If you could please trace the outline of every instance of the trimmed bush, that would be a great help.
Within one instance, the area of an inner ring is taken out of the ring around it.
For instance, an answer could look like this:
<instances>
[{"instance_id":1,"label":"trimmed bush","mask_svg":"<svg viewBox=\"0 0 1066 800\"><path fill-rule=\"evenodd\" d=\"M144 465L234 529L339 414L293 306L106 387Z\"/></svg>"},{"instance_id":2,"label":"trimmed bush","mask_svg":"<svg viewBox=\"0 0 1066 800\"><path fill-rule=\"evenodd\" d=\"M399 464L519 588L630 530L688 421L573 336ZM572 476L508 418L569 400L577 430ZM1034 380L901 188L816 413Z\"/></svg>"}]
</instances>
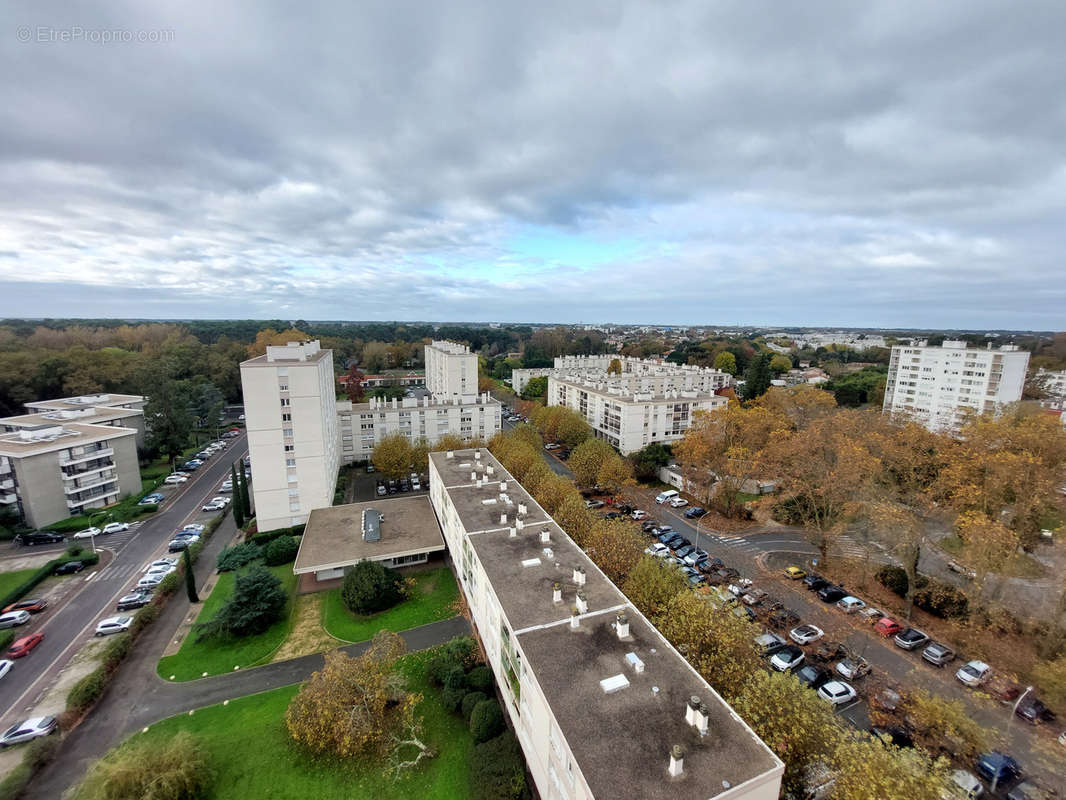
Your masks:
<instances>
[{"instance_id":1,"label":"trimmed bush","mask_svg":"<svg viewBox=\"0 0 1066 800\"><path fill-rule=\"evenodd\" d=\"M68 693L66 703L67 709L76 713L84 712L100 697L107 683L107 672L103 667L99 667L75 683Z\"/></svg>"},{"instance_id":2,"label":"trimmed bush","mask_svg":"<svg viewBox=\"0 0 1066 800\"><path fill-rule=\"evenodd\" d=\"M427 662L425 670L425 676L431 685L439 687L443 686L444 677L455 664L448 656L442 653L439 653L432 656Z\"/></svg>"},{"instance_id":3,"label":"trimmed bush","mask_svg":"<svg viewBox=\"0 0 1066 800\"><path fill-rule=\"evenodd\" d=\"M32 741L27 745L23 761L35 773L52 761L57 753L61 745L61 737L54 735L40 737Z\"/></svg>"},{"instance_id":4,"label":"trimmed bush","mask_svg":"<svg viewBox=\"0 0 1066 800\"><path fill-rule=\"evenodd\" d=\"M909 580L906 572L903 568L890 565L886 565L879 570L876 574L877 579L883 586L899 596L905 596L909 587Z\"/></svg>"},{"instance_id":5,"label":"trimmed bush","mask_svg":"<svg viewBox=\"0 0 1066 800\"><path fill-rule=\"evenodd\" d=\"M916 605L934 616L947 619L965 617L969 614L968 599L960 590L950 584L935 580L930 580L927 586L916 591L914 599Z\"/></svg>"},{"instance_id":6,"label":"trimmed bush","mask_svg":"<svg viewBox=\"0 0 1066 800\"><path fill-rule=\"evenodd\" d=\"M145 628L157 619L161 612L161 605L154 601L138 610L133 619L129 633L134 637L138 636Z\"/></svg>"},{"instance_id":7,"label":"trimmed bush","mask_svg":"<svg viewBox=\"0 0 1066 800\"><path fill-rule=\"evenodd\" d=\"M24 761L14 767L0 782L0 800L17 800L29 784L33 776L33 769Z\"/></svg>"},{"instance_id":8,"label":"trimmed bush","mask_svg":"<svg viewBox=\"0 0 1066 800\"><path fill-rule=\"evenodd\" d=\"M444 676L443 683L444 688L453 689L462 689L464 692L469 690L466 674L461 666L452 666Z\"/></svg>"},{"instance_id":9,"label":"trimmed bush","mask_svg":"<svg viewBox=\"0 0 1066 800\"><path fill-rule=\"evenodd\" d=\"M485 694L492 692L494 685L494 679L491 671L489 667L485 665L477 665L466 676L468 684L471 690L484 692Z\"/></svg>"},{"instance_id":10,"label":"trimmed bush","mask_svg":"<svg viewBox=\"0 0 1066 800\"><path fill-rule=\"evenodd\" d=\"M467 693L466 687L458 687L452 688L444 687L441 692L441 701L446 710L452 713L457 713L460 709L462 701Z\"/></svg>"},{"instance_id":11,"label":"trimmed bush","mask_svg":"<svg viewBox=\"0 0 1066 800\"><path fill-rule=\"evenodd\" d=\"M285 528L281 528L263 532L255 532L247 539L261 546L277 538L288 536L294 536L298 537L302 535L305 525L301 524L294 526Z\"/></svg>"},{"instance_id":12,"label":"trimmed bush","mask_svg":"<svg viewBox=\"0 0 1066 800\"><path fill-rule=\"evenodd\" d=\"M477 704L472 711L470 718L470 730L475 744L483 743L500 735L506 729L502 710L495 699L487 699Z\"/></svg>"},{"instance_id":13,"label":"trimmed bush","mask_svg":"<svg viewBox=\"0 0 1066 800\"><path fill-rule=\"evenodd\" d=\"M103 651L101 661L104 668L110 671L114 670L128 654L132 646L132 638L131 634L127 632L113 637Z\"/></svg>"},{"instance_id":14,"label":"trimmed bush","mask_svg":"<svg viewBox=\"0 0 1066 800\"><path fill-rule=\"evenodd\" d=\"M179 571L175 571L165 576L161 582L157 585L155 595L161 597L168 597L176 591L182 584L183 578Z\"/></svg>"},{"instance_id":15,"label":"trimmed bush","mask_svg":"<svg viewBox=\"0 0 1066 800\"><path fill-rule=\"evenodd\" d=\"M473 691L466 694L463 698L460 705L460 710L465 720L469 722L473 709L480 703L488 699L487 695L481 691Z\"/></svg>"},{"instance_id":16,"label":"trimmed bush","mask_svg":"<svg viewBox=\"0 0 1066 800\"><path fill-rule=\"evenodd\" d=\"M358 614L372 614L390 608L401 601L402 577L394 570L388 568L378 562L363 561L346 571L341 593L344 604L352 612Z\"/></svg>"},{"instance_id":17,"label":"trimmed bush","mask_svg":"<svg viewBox=\"0 0 1066 800\"><path fill-rule=\"evenodd\" d=\"M290 536L283 536L274 539L267 544L263 551L263 558L267 566L276 566L292 562L296 557L299 548L296 539Z\"/></svg>"},{"instance_id":18,"label":"trimmed bush","mask_svg":"<svg viewBox=\"0 0 1066 800\"><path fill-rule=\"evenodd\" d=\"M242 567L261 557L263 552L258 544L246 542L222 550L217 559L217 568L218 572L233 571Z\"/></svg>"},{"instance_id":19,"label":"trimmed bush","mask_svg":"<svg viewBox=\"0 0 1066 800\"><path fill-rule=\"evenodd\" d=\"M11 629L0 630L0 650L6 650L12 643L15 637L14 631Z\"/></svg>"},{"instance_id":20,"label":"trimmed bush","mask_svg":"<svg viewBox=\"0 0 1066 800\"><path fill-rule=\"evenodd\" d=\"M508 731L499 736L475 746L473 757L470 762L470 783L468 797L472 800L525 800L530 796L525 778L525 763L520 746L512 732Z\"/></svg>"}]
</instances>

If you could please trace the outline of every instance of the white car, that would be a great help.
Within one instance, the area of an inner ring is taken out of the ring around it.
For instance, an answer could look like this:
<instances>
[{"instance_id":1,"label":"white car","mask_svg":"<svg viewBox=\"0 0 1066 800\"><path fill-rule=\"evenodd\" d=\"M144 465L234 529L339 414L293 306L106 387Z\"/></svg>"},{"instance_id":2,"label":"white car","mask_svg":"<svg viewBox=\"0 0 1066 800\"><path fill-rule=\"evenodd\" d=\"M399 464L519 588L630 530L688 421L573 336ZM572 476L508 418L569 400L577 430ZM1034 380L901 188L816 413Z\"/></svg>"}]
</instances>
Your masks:
<instances>
[{"instance_id":1,"label":"white car","mask_svg":"<svg viewBox=\"0 0 1066 800\"><path fill-rule=\"evenodd\" d=\"M792 629L789 634L789 638L801 645L809 644L821 638L824 634L823 630L813 625L805 624Z\"/></svg>"},{"instance_id":2,"label":"white car","mask_svg":"<svg viewBox=\"0 0 1066 800\"><path fill-rule=\"evenodd\" d=\"M647 514L644 510L637 509L632 512L631 518L636 521L641 521L647 518Z\"/></svg>"},{"instance_id":3,"label":"white car","mask_svg":"<svg viewBox=\"0 0 1066 800\"><path fill-rule=\"evenodd\" d=\"M142 577L136 584L138 588L153 588L159 585L165 576L158 574L152 574Z\"/></svg>"},{"instance_id":4,"label":"white car","mask_svg":"<svg viewBox=\"0 0 1066 800\"><path fill-rule=\"evenodd\" d=\"M10 671L14 664L13 660L5 659L0 660L0 680Z\"/></svg>"},{"instance_id":5,"label":"white car","mask_svg":"<svg viewBox=\"0 0 1066 800\"><path fill-rule=\"evenodd\" d=\"M218 511L223 510L230 504L230 498L222 497L216 497L202 507L202 511Z\"/></svg>"},{"instance_id":6,"label":"white car","mask_svg":"<svg viewBox=\"0 0 1066 800\"><path fill-rule=\"evenodd\" d=\"M984 788L978 779L971 773L965 770L957 769L952 774L952 781L957 788L961 791L962 795L970 800L976 800L982 796L984 792Z\"/></svg>"},{"instance_id":7,"label":"white car","mask_svg":"<svg viewBox=\"0 0 1066 800\"><path fill-rule=\"evenodd\" d=\"M125 632L129 629L132 622L132 617L128 616L118 616L104 619L96 626L95 636L103 636L112 634Z\"/></svg>"},{"instance_id":8,"label":"white car","mask_svg":"<svg viewBox=\"0 0 1066 800\"><path fill-rule=\"evenodd\" d=\"M158 567L176 567L178 560L177 558L161 558L150 563L146 571L149 572Z\"/></svg>"},{"instance_id":9,"label":"white car","mask_svg":"<svg viewBox=\"0 0 1066 800\"><path fill-rule=\"evenodd\" d=\"M27 623L30 619L30 612L23 610L18 610L5 613L0 616L0 629L13 628Z\"/></svg>"},{"instance_id":10,"label":"white car","mask_svg":"<svg viewBox=\"0 0 1066 800\"><path fill-rule=\"evenodd\" d=\"M102 534L101 529L94 527L90 527L88 528L74 533L72 539L88 539Z\"/></svg>"},{"instance_id":11,"label":"white car","mask_svg":"<svg viewBox=\"0 0 1066 800\"><path fill-rule=\"evenodd\" d=\"M145 574L147 576L157 576L164 577L177 570L176 565L168 565L162 566L153 566L148 569Z\"/></svg>"},{"instance_id":12,"label":"white car","mask_svg":"<svg viewBox=\"0 0 1066 800\"><path fill-rule=\"evenodd\" d=\"M31 718L10 727L0 737L0 747L5 747L48 735L56 731L58 726L56 718L52 716Z\"/></svg>"},{"instance_id":13,"label":"white car","mask_svg":"<svg viewBox=\"0 0 1066 800\"><path fill-rule=\"evenodd\" d=\"M645 550L649 554L660 558L664 558L670 556L670 550L665 544L659 543L655 543Z\"/></svg>"},{"instance_id":14,"label":"white car","mask_svg":"<svg viewBox=\"0 0 1066 800\"><path fill-rule=\"evenodd\" d=\"M103 527L102 532L104 534L111 534L129 530L130 526L128 523L122 522L114 522L108 524Z\"/></svg>"},{"instance_id":15,"label":"white car","mask_svg":"<svg viewBox=\"0 0 1066 800\"><path fill-rule=\"evenodd\" d=\"M223 493L232 493L233 489L232 481L228 480L224 481L219 488L219 491Z\"/></svg>"},{"instance_id":16,"label":"white car","mask_svg":"<svg viewBox=\"0 0 1066 800\"><path fill-rule=\"evenodd\" d=\"M785 672L794 670L801 666L805 661L805 657L802 650L793 645L788 645L774 654L770 661L770 666L774 669L780 672Z\"/></svg>"},{"instance_id":17,"label":"white car","mask_svg":"<svg viewBox=\"0 0 1066 800\"><path fill-rule=\"evenodd\" d=\"M841 681L833 681L828 682L818 689L818 693L819 697L834 705L839 705L847 703L854 699L857 695L856 690L848 684Z\"/></svg>"},{"instance_id":18,"label":"white car","mask_svg":"<svg viewBox=\"0 0 1066 800\"><path fill-rule=\"evenodd\" d=\"M188 481L188 476L180 474L172 474L164 479L164 484L174 485L183 483Z\"/></svg>"},{"instance_id":19,"label":"white car","mask_svg":"<svg viewBox=\"0 0 1066 800\"><path fill-rule=\"evenodd\" d=\"M838 601L836 605L846 613L850 613L861 610L866 606L865 602L858 598L853 596L847 596Z\"/></svg>"},{"instance_id":20,"label":"white car","mask_svg":"<svg viewBox=\"0 0 1066 800\"><path fill-rule=\"evenodd\" d=\"M682 508L688 505L688 501L683 498L678 497L671 500L670 503L671 507L676 508Z\"/></svg>"},{"instance_id":21,"label":"white car","mask_svg":"<svg viewBox=\"0 0 1066 800\"><path fill-rule=\"evenodd\" d=\"M978 661L970 661L958 670L955 677L968 687L975 688L983 684L992 675L992 668L984 662Z\"/></svg>"},{"instance_id":22,"label":"white car","mask_svg":"<svg viewBox=\"0 0 1066 800\"><path fill-rule=\"evenodd\" d=\"M205 530L206 526L203 524L195 523L191 523L183 526L182 531L187 532L201 533Z\"/></svg>"}]
</instances>

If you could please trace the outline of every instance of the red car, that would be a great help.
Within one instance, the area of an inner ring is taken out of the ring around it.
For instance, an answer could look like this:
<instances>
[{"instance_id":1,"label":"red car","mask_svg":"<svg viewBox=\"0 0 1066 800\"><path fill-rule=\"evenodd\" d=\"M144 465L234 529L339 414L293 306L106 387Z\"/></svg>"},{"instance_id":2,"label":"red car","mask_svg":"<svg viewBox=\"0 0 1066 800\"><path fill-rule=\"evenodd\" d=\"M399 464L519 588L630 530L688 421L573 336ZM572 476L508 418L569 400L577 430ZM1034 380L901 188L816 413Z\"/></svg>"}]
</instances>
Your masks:
<instances>
[{"instance_id":1,"label":"red car","mask_svg":"<svg viewBox=\"0 0 1066 800\"><path fill-rule=\"evenodd\" d=\"M40 644L44 637L43 633L37 632L15 640L8 652L9 658L20 658L25 656L33 649Z\"/></svg>"},{"instance_id":2,"label":"red car","mask_svg":"<svg viewBox=\"0 0 1066 800\"><path fill-rule=\"evenodd\" d=\"M883 617L874 626L875 630L882 636L887 638L895 635L903 629L901 625L895 620L889 617Z\"/></svg>"},{"instance_id":3,"label":"red car","mask_svg":"<svg viewBox=\"0 0 1066 800\"><path fill-rule=\"evenodd\" d=\"M11 604L4 608L1 613L7 613L13 611L24 610L32 614L38 613L44 610L47 606L46 600L42 598L21 600Z\"/></svg>"}]
</instances>

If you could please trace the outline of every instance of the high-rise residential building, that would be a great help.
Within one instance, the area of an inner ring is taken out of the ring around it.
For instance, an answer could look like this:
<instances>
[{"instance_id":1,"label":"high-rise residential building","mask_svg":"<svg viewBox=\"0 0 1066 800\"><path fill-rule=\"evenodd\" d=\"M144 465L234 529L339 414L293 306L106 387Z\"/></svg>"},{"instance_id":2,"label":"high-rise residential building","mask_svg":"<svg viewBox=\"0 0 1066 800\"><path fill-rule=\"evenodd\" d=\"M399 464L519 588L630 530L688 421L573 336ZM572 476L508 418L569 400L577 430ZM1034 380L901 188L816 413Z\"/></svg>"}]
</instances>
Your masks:
<instances>
[{"instance_id":1,"label":"high-rise residential building","mask_svg":"<svg viewBox=\"0 0 1066 800\"><path fill-rule=\"evenodd\" d=\"M783 763L485 448L430 453L430 497L476 629L540 798L559 800L615 799L672 800L679 797L724 800L776 800L780 793Z\"/></svg>"},{"instance_id":2,"label":"high-rise residential building","mask_svg":"<svg viewBox=\"0 0 1066 800\"><path fill-rule=\"evenodd\" d=\"M437 398L464 397L474 398L478 393L478 357L465 345L449 341L434 341L425 347L425 373L426 387L430 394Z\"/></svg>"},{"instance_id":3,"label":"high-rise residential building","mask_svg":"<svg viewBox=\"0 0 1066 800\"><path fill-rule=\"evenodd\" d=\"M336 388L332 351L321 349L318 341L289 342L286 346L268 346L265 354L241 363L241 372L249 450L253 472L253 493L258 526L261 531L304 523L312 509L332 505L340 459Z\"/></svg>"},{"instance_id":4,"label":"high-rise residential building","mask_svg":"<svg viewBox=\"0 0 1066 800\"><path fill-rule=\"evenodd\" d=\"M965 410L981 413L996 413L1005 405L1021 400L1030 354L1012 345L1003 345L996 349L969 347L965 341L945 340L941 346L916 345L897 345L892 348L883 406L885 412L914 419L933 431L949 431L957 428Z\"/></svg>"}]
</instances>

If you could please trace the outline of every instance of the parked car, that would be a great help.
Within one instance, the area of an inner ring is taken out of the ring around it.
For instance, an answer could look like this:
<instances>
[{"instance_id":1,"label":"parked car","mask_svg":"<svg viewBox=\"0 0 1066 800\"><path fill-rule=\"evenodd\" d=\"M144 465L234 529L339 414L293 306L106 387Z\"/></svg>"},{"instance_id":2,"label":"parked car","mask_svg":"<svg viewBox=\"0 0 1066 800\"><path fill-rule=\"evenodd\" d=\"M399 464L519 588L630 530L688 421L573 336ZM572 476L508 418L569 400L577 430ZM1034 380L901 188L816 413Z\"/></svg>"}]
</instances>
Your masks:
<instances>
[{"instance_id":1,"label":"parked car","mask_svg":"<svg viewBox=\"0 0 1066 800\"><path fill-rule=\"evenodd\" d=\"M984 795L984 788L976 776L965 770L957 769L952 774L952 782L962 796L968 800L976 800Z\"/></svg>"},{"instance_id":2,"label":"parked car","mask_svg":"<svg viewBox=\"0 0 1066 800\"><path fill-rule=\"evenodd\" d=\"M183 526L182 532L202 533L206 528L205 524L195 523L190 523Z\"/></svg>"},{"instance_id":3,"label":"parked car","mask_svg":"<svg viewBox=\"0 0 1066 800\"><path fill-rule=\"evenodd\" d=\"M868 624L874 625L881 619L885 617L885 614L880 610L871 606L867 606L858 611L858 618L862 621Z\"/></svg>"},{"instance_id":4,"label":"parked car","mask_svg":"<svg viewBox=\"0 0 1066 800\"><path fill-rule=\"evenodd\" d=\"M756 651L760 656L765 657L771 656L781 649L790 645L778 634L771 632L766 632L755 637L754 642Z\"/></svg>"},{"instance_id":5,"label":"parked car","mask_svg":"<svg viewBox=\"0 0 1066 800\"><path fill-rule=\"evenodd\" d=\"M233 489L233 485L231 480L226 480L219 487L218 491L223 494L232 493Z\"/></svg>"},{"instance_id":6,"label":"parked car","mask_svg":"<svg viewBox=\"0 0 1066 800\"><path fill-rule=\"evenodd\" d=\"M675 554L676 557L683 560L687 556L691 553L695 551L695 548L691 545L686 544L676 549Z\"/></svg>"},{"instance_id":7,"label":"parked car","mask_svg":"<svg viewBox=\"0 0 1066 800\"><path fill-rule=\"evenodd\" d=\"M834 603L843 598L847 593L841 586L829 585L822 588L818 591L818 596L823 602L830 603Z\"/></svg>"},{"instance_id":8,"label":"parked car","mask_svg":"<svg viewBox=\"0 0 1066 800\"><path fill-rule=\"evenodd\" d=\"M1029 695L1016 708L1015 713L1017 716L1034 725L1053 722L1057 716L1040 700L1036 697Z\"/></svg>"},{"instance_id":9,"label":"parked car","mask_svg":"<svg viewBox=\"0 0 1066 800\"><path fill-rule=\"evenodd\" d=\"M922 651L922 658L935 666L942 667L954 660L955 656L954 650L948 646L942 643L933 641Z\"/></svg>"},{"instance_id":10,"label":"parked car","mask_svg":"<svg viewBox=\"0 0 1066 800\"><path fill-rule=\"evenodd\" d=\"M688 501L686 499L678 497L674 497L669 503L671 507L676 508L682 508L688 505Z\"/></svg>"},{"instance_id":11,"label":"parked car","mask_svg":"<svg viewBox=\"0 0 1066 800\"><path fill-rule=\"evenodd\" d=\"M695 506L685 510L683 516L688 519L697 519L706 515L707 511L703 507Z\"/></svg>"},{"instance_id":12,"label":"parked car","mask_svg":"<svg viewBox=\"0 0 1066 800\"><path fill-rule=\"evenodd\" d=\"M977 759L976 766L977 773L986 780L990 782L997 782L1001 784L1018 777L1022 774L1020 766L1014 758L998 751L993 751L982 755Z\"/></svg>"},{"instance_id":13,"label":"parked car","mask_svg":"<svg viewBox=\"0 0 1066 800\"><path fill-rule=\"evenodd\" d=\"M65 541L65 536L59 533L48 531L33 531L20 534L15 537L15 541L21 545L33 546L36 545L61 543Z\"/></svg>"},{"instance_id":14,"label":"parked car","mask_svg":"<svg viewBox=\"0 0 1066 800\"><path fill-rule=\"evenodd\" d=\"M796 677L802 684L808 688L816 690L831 679L831 674L823 668L812 664L806 664L794 673Z\"/></svg>"},{"instance_id":15,"label":"parked car","mask_svg":"<svg viewBox=\"0 0 1066 800\"><path fill-rule=\"evenodd\" d=\"M846 613L852 613L856 611L861 611L866 605L864 601L859 598L849 595L837 601L837 606Z\"/></svg>"},{"instance_id":16,"label":"parked car","mask_svg":"<svg viewBox=\"0 0 1066 800\"><path fill-rule=\"evenodd\" d=\"M791 671L802 665L805 659L803 651L798 647L794 645L787 645L775 653L770 660L770 666L774 669L782 672Z\"/></svg>"},{"instance_id":17,"label":"parked car","mask_svg":"<svg viewBox=\"0 0 1066 800\"><path fill-rule=\"evenodd\" d=\"M839 642L828 640L821 640L812 653L812 658L816 661L823 663L828 663L843 657L847 654L845 647Z\"/></svg>"},{"instance_id":18,"label":"parked car","mask_svg":"<svg viewBox=\"0 0 1066 800\"><path fill-rule=\"evenodd\" d=\"M702 562L707 560L709 556L705 551L697 549L693 549L690 553L686 554L683 559L687 565L695 567L699 565Z\"/></svg>"},{"instance_id":19,"label":"parked car","mask_svg":"<svg viewBox=\"0 0 1066 800\"><path fill-rule=\"evenodd\" d=\"M647 519L647 513L640 509L635 509L630 515L633 520L637 521L641 521Z\"/></svg>"},{"instance_id":20,"label":"parked car","mask_svg":"<svg viewBox=\"0 0 1066 800\"><path fill-rule=\"evenodd\" d=\"M44 634L40 632L36 632L15 640L12 644L8 651L9 658L20 658L26 656L37 646L43 641Z\"/></svg>"},{"instance_id":21,"label":"parked car","mask_svg":"<svg viewBox=\"0 0 1066 800\"><path fill-rule=\"evenodd\" d=\"M188 476L178 473L176 473L165 477L163 483L167 485L177 485L188 481Z\"/></svg>"},{"instance_id":22,"label":"parked car","mask_svg":"<svg viewBox=\"0 0 1066 800\"><path fill-rule=\"evenodd\" d=\"M1006 800L1053 800L1056 795L1026 779L1014 787L1007 793Z\"/></svg>"},{"instance_id":23,"label":"parked car","mask_svg":"<svg viewBox=\"0 0 1066 800\"><path fill-rule=\"evenodd\" d=\"M14 611L26 611L32 614L38 613L44 610L47 606L47 601L42 598L31 598L17 601L9 605L2 610L2 614Z\"/></svg>"},{"instance_id":24,"label":"parked car","mask_svg":"<svg viewBox=\"0 0 1066 800\"><path fill-rule=\"evenodd\" d=\"M32 717L10 727L0 737L0 747L6 747L52 734L58 729L58 723L54 716Z\"/></svg>"},{"instance_id":25,"label":"parked car","mask_svg":"<svg viewBox=\"0 0 1066 800\"><path fill-rule=\"evenodd\" d=\"M164 557L151 562L148 566L149 570L159 567L169 567L173 566L176 567L179 560L177 557Z\"/></svg>"},{"instance_id":26,"label":"parked car","mask_svg":"<svg viewBox=\"0 0 1066 800\"><path fill-rule=\"evenodd\" d=\"M819 639L824 635L824 631L818 627L810 624L805 624L792 629L789 633L789 638L798 644L803 645L811 644Z\"/></svg>"},{"instance_id":27,"label":"parked car","mask_svg":"<svg viewBox=\"0 0 1066 800\"><path fill-rule=\"evenodd\" d=\"M128 631L132 622L132 617L128 616L117 616L105 619L98 624L95 631L95 636L104 636Z\"/></svg>"},{"instance_id":28,"label":"parked car","mask_svg":"<svg viewBox=\"0 0 1066 800\"><path fill-rule=\"evenodd\" d=\"M848 703L856 697L857 693L855 689L848 684L841 681L832 680L822 685L818 690L819 697L834 705L840 705Z\"/></svg>"},{"instance_id":29,"label":"parked car","mask_svg":"<svg viewBox=\"0 0 1066 800\"><path fill-rule=\"evenodd\" d=\"M6 676L6 674L10 671L14 664L14 662L8 659L0 660L0 679Z\"/></svg>"},{"instance_id":30,"label":"parked car","mask_svg":"<svg viewBox=\"0 0 1066 800\"><path fill-rule=\"evenodd\" d=\"M664 544L656 542L646 549L645 552L656 557L662 558L669 555L669 548Z\"/></svg>"},{"instance_id":31,"label":"parked car","mask_svg":"<svg viewBox=\"0 0 1066 800\"><path fill-rule=\"evenodd\" d=\"M113 522L105 525L102 529L103 534L111 534L129 530L130 526L128 523L122 522Z\"/></svg>"},{"instance_id":32,"label":"parked car","mask_svg":"<svg viewBox=\"0 0 1066 800\"><path fill-rule=\"evenodd\" d=\"M819 575L810 572L803 580L803 583L808 590L815 591L821 590L823 588L830 585L829 581Z\"/></svg>"},{"instance_id":33,"label":"parked car","mask_svg":"<svg viewBox=\"0 0 1066 800\"><path fill-rule=\"evenodd\" d=\"M158 575L164 577L177 570L176 565L169 565L151 566L146 570L145 575L148 576Z\"/></svg>"},{"instance_id":34,"label":"parked car","mask_svg":"<svg viewBox=\"0 0 1066 800\"><path fill-rule=\"evenodd\" d=\"M893 636L902 631L902 626L895 620L889 617L883 617L874 626L875 631L883 637L887 638Z\"/></svg>"},{"instance_id":35,"label":"parked car","mask_svg":"<svg viewBox=\"0 0 1066 800\"><path fill-rule=\"evenodd\" d=\"M156 492L144 496L138 503L138 505L155 505L160 503L164 500L164 496L160 493Z\"/></svg>"},{"instance_id":36,"label":"parked car","mask_svg":"<svg viewBox=\"0 0 1066 800\"><path fill-rule=\"evenodd\" d=\"M179 536L172 539L168 544L168 552L179 552L185 550L198 539L198 537L186 536Z\"/></svg>"},{"instance_id":37,"label":"parked car","mask_svg":"<svg viewBox=\"0 0 1066 800\"><path fill-rule=\"evenodd\" d=\"M376 492L377 496L385 496L388 490L384 484L380 483L377 485Z\"/></svg>"},{"instance_id":38,"label":"parked car","mask_svg":"<svg viewBox=\"0 0 1066 800\"><path fill-rule=\"evenodd\" d=\"M146 605L151 602L153 594L149 591L145 590L137 590L120 598L117 603L116 610L121 611L125 611L138 609Z\"/></svg>"},{"instance_id":39,"label":"parked car","mask_svg":"<svg viewBox=\"0 0 1066 800\"><path fill-rule=\"evenodd\" d=\"M806 571L799 567L794 565L785 568L784 573L787 578L794 580L799 580L805 578L807 575Z\"/></svg>"},{"instance_id":40,"label":"parked car","mask_svg":"<svg viewBox=\"0 0 1066 800\"><path fill-rule=\"evenodd\" d=\"M30 612L23 610L16 610L0 614L0 629L17 627L25 624L29 622L31 617Z\"/></svg>"},{"instance_id":41,"label":"parked car","mask_svg":"<svg viewBox=\"0 0 1066 800\"><path fill-rule=\"evenodd\" d=\"M868 675L871 670L869 663L863 658L859 656L848 656L836 664L835 669L838 674L849 680L857 680Z\"/></svg>"},{"instance_id":42,"label":"parked car","mask_svg":"<svg viewBox=\"0 0 1066 800\"><path fill-rule=\"evenodd\" d=\"M74 533L72 538L76 540L89 539L102 534L102 530L95 527L90 527Z\"/></svg>"},{"instance_id":43,"label":"parked car","mask_svg":"<svg viewBox=\"0 0 1066 800\"><path fill-rule=\"evenodd\" d=\"M746 592L741 599L744 604L750 606L756 606L763 602L767 598L768 594L764 591L760 589L753 589Z\"/></svg>"},{"instance_id":44,"label":"parked car","mask_svg":"<svg viewBox=\"0 0 1066 800\"><path fill-rule=\"evenodd\" d=\"M795 612L790 609L782 607L771 612L768 618L768 622L772 627L781 628L792 626L799 622L799 617Z\"/></svg>"},{"instance_id":45,"label":"parked car","mask_svg":"<svg viewBox=\"0 0 1066 800\"><path fill-rule=\"evenodd\" d=\"M228 505L231 499L223 497L216 497L201 507L204 512L211 512L224 510Z\"/></svg>"},{"instance_id":46,"label":"parked car","mask_svg":"<svg viewBox=\"0 0 1066 800\"><path fill-rule=\"evenodd\" d=\"M559 444L550 442L544 445L545 450L549 451L558 449L561 446Z\"/></svg>"},{"instance_id":47,"label":"parked car","mask_svg":"<svg viewBox=\"0 0 1066 800\"><path fill-rule=\"evenodd\" d=\"M909 627L898 633L894 638L894 643L903 650L912 650L929 642L930 638L927 634L922 631L912 627Z\"/></svg>"},{"instance_id":48,"label":"parked car","mask_svg":"<svg viewBox=\"0 0 1066 800\"><path fill-rule=\"evenodd\" d=\"M991 667L983 662L974 660L967 663L957 671L955 677L961 682L967 686L974 688L978 687L985 683L992 675L992 671Z\"/></svg>"},{"instance_id":49,"label":"parked car","mask_svg":"<svg viewBox=\"0 0 1066 800\"><path fill-rule=\"evenodd\" d=\"M57 566L53 572L56 575L62 575L75 574L85 569L85 564L81 561L69 561Z\"/></svg>"},{"instance_id":50,"label":"parked car","mask_svg":"<svg viewBox=\"0 0 1066 800\"><path fill-rule=\"evenodd\" d=\"M160 583L161 583L165 576L161 574L152 574L150 575L146 575L140 579L136 585L138 588L147 587L156 587Z\"/></svg>"}]
</instances>

